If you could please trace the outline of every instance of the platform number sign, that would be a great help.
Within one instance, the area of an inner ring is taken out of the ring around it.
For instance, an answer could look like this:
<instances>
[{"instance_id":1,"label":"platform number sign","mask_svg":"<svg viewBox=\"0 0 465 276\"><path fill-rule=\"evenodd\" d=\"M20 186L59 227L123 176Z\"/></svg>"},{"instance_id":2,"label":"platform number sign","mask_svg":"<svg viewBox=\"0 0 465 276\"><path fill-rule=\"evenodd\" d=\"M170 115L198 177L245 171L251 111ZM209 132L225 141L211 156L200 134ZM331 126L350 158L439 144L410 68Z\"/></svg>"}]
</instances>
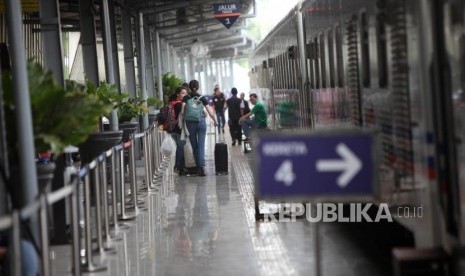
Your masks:
<instances>
[{"instance_id":1,"label":"platform number sign","mask_svg":"<svg viewBox=\"0 0 465 276\"><path fill-rule=\"evenodd\" d=\"M291 160L287 159L282 162L282 163L278 168L275 173L274 178L276 182L282 182L283 184L290 187L296 178L296 176L294 172L293 171L293 164Z\"/></svg>"},{"instance_id":2,"label":"platform number sign","mask_svg":"<svg viewBox=\"0 0 465 276\"><path fill-rule=\"evenodd\" d=\"M214 5L213 3L214 17L216 18L228 29L230 28L240 15L240 4L238 3L215 3Z\"/></svg>"},{"instance_id":3,"label":"platform number sign","mask_svg":"<svg viewBox=\"0 0 465 276\"><path fill-rule=\"evenodd\" d=\"M364 133L348 133L335 135L267 135L258 137L258 142L255 153L257 167L255 168L256 178L256 191L259 197L264 198L290 197L335 196L347 195L354 196L360 195L371 196L375 192L374 185L374 174L373 169L375 165L373 135Z\"/></svg>"}]
</instances>

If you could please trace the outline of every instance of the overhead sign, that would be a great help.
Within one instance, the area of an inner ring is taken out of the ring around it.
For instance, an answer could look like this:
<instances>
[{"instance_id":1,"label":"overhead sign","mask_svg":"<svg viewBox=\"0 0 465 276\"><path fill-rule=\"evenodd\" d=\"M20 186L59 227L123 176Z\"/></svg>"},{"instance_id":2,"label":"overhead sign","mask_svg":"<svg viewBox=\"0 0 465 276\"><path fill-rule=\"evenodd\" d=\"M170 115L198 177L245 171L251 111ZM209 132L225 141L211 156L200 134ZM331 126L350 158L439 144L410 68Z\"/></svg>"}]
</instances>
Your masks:
<instances>
[{"instance_id":1,"label":"overhead sign","mask_svg":"<svg viewBox=\"0 0 465 276\"><path fill-rule=\"evenodd\" d=\"M301 197L299 198L331 196L370 196L374 194L374 144L372 135L364 133L351 133L300 135L266 135L258 137L258 143L255 147L257 160L256 161L256 193L261 198Z\"/></svg>"},{"instance_id":2,"label":"overhead sign","mask_svg":"<svg viewBox=\"0 0 465 276\"><path fill-rule=\"evenodd\" d=\"M217 18L228 30L240 15L240 4L238 3L215 3L214 5L213 3L214 17Z\"/></svg>"}]
</instances>

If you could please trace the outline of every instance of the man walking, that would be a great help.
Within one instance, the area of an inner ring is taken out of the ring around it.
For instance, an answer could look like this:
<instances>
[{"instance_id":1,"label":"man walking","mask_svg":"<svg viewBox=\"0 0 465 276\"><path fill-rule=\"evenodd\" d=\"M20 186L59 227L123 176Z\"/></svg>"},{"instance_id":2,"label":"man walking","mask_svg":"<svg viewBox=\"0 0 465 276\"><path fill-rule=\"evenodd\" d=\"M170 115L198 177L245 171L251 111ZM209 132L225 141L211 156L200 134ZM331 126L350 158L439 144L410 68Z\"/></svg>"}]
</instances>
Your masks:
<instances>
[{"instance_id":1,"label":"man walking","mask_svg":"<svg viewBox=\"0 0 465 276\"><path fill-rule=\"evenodd\" d=\"M214 92L213 103L215 107L216 116L218 121L218 134L223 133L224 135L225 117L224 113L225 107L225 103L226 101L224 95L220 90L219 87L215 87Z\"/></svg>"},{"instance_id":2,"label":"man walking","mask_svg":"<svg viewBox=\"0 0 465 276\"><path fill-rule=\"evenodd\" d=\"M242 134L241 127L239 123L239 120L241 116L241 111L240 104L241 106L241 101L237 96L238 92L236 88L232 88L231 91L232 97L230 98L226 101L228 110L230 132L232 140L232 146L235 146L236 142L236 140L240 146L242 142Z\"/></svg>"}]
</instances>

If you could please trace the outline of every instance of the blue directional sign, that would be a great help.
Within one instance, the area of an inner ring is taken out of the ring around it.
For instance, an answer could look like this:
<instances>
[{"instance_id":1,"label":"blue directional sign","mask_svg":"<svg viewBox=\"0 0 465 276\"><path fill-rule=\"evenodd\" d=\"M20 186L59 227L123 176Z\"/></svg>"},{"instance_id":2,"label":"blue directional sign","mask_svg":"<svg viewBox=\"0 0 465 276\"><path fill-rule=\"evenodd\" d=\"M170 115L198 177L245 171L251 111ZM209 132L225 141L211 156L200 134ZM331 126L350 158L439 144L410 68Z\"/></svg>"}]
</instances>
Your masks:
<instances>
[{"instance_id":1,"label":"blue directional sign","mask_svg":"<svg viewBox=\"0 0 465 276\"><path fill-rule=\"evenodd\" d=\"M364 133L354 134L303 135L260 136L255 148L257 156L257 169L256 176L258 181L256 191L260 198L273 197L306 197L358 195L365 196L373 195L374 191L373 186L374 176L373 139L372 135Z\"/></svg>"},{"instance_id":2,"label":"blue directional sign","mask_svg":"<svg viewBox=\"0 0 465 276\"><path fill-rule=\"evenodd\" d=\"M240 4L238 3L215 3L214 5L213 3L214 17L217 18L228 30L240 15Z\"/></svg>"}]
</instances>

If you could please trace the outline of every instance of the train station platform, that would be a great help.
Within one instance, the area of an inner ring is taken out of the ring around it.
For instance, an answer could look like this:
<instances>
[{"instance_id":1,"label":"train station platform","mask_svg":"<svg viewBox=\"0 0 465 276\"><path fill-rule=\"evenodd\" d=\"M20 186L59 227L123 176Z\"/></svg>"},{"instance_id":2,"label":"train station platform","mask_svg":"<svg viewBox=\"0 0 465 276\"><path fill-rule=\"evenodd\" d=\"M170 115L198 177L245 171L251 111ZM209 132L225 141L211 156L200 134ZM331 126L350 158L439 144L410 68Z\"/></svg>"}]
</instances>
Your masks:
<instances>
[{"instance_id":1,"label":"train station platform","mask_svg":"<svg viewBox=\"0 0 465 276\"><path fill-rule=\"evenodd\" d=\"M106 270L88 274L96 275L314 275L315 265L313 224L304 219L286 223L255 220L253 175L250 163L251 153L244 153L240 147L232 146L228 129L223 137L228 144L229 158L229 173L225 175L215 175L214 166L214 153L215 135L207 134L206 153L206 177L190 176L179 176L173 172L171 162L166 169L162 181L157 192L147 194L144 189L140 191L139 201L145 209L138 214L135 220L125 222L129 227L118 235L121 239L107 245L116 249L116 254L101 254L97 262L107 266ZM320 261L322 275L391 275L390 251L379 248L375 239L355 224L321 223L319 227ZM69 246L53 246L52 251L52 261L53 275L68 275L70 270ZM261 209L265 210L270 203L260 202ZM137 170L143 170L142 164L138 164Z\"/></svg>"}]
</instances>

